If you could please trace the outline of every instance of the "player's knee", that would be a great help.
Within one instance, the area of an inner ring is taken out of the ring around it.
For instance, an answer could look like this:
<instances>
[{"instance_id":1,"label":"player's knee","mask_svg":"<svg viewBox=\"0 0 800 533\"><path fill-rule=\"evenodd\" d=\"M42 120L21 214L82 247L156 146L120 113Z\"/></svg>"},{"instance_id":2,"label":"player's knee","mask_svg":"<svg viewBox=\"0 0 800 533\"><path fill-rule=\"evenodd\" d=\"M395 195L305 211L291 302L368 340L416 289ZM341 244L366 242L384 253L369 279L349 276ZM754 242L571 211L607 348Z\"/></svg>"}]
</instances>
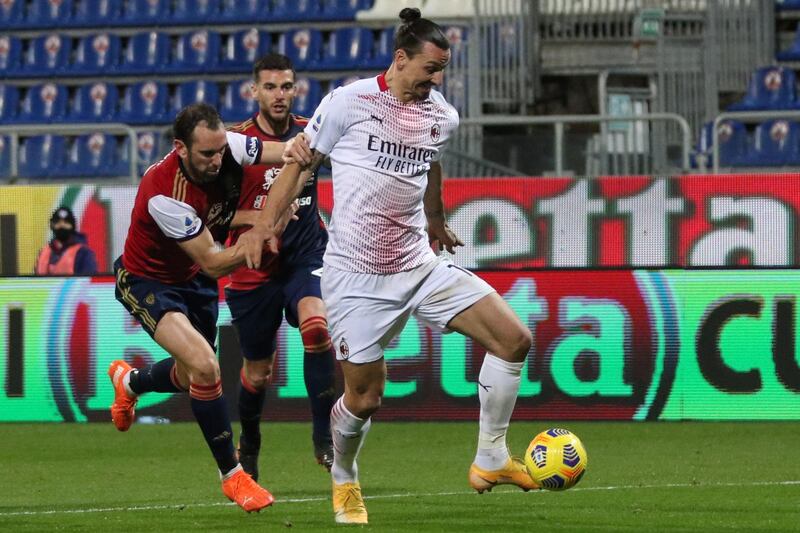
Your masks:
<instances>
[{"instance_id":1,"label":"player's knee","mask_svg":"<svg viewBox=\"0 0 800 533\"><path fill-rule=\"evenodd\" d=\"M374 385L366 385L362 386L358 386L352 389L354 398L353 404L355 404L357 412L355 415L361 418L367 418L377 411L381 407L383 392L383 387L379 387Z\"/></svg>"},{"instance_id":2,"label":"player's knee","mask_svg":"<svg viewBox=\"0 0 800 533\"><path fill-rule=\"evenodd\" d=\"M525 359L531 348L533 339L531 331L526 327L521 327L515 331L510 340L511 355L517 360L521 361Z\"/></svg>"},{"instance_id":3,"label":"player's knee","mask_svg":"<svg viewBox=\"0 0 800 533\"><path fill-rule=\"evenodd\" d=\"M303 321L299 327L305 352L310 353L314 353L327 352L331 347L331 341L328 329L327 319L323 316L313 316Z\"/></svg>"},{"instance_id":4,"label":"player's knee","mask_svg":"<svg viewBox=\"0 0 800 533\"><path fill-rule=\"evenodd\" d=\"M248 388L258 391L264 390L271 383L272 375L272 364L265 364L264 365L250 366L245 365L241 374L243 385Z\"/></svg>"},{"instance_id":5,"label":"player's knee","mask_svg":"<svg viewBox=\"0 0 800 533\"><path fill-rule=\"evenodd\" d=\"M220 372L218 360L214 357L200 359L192 363L189 368L190 379L191 383L201 385L212 385L216 383L220 380Z\"/></svg>"}]
</instances>

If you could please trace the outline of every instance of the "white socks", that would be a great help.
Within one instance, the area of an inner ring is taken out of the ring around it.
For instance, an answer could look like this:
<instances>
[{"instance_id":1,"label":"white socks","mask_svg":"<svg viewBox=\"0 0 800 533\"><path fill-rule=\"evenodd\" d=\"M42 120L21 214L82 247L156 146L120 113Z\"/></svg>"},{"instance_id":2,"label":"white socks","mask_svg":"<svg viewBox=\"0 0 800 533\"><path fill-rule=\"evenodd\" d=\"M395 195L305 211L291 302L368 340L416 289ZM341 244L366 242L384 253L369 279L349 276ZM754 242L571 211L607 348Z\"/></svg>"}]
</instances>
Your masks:
<instances>
[{"instance_id":1,"label":"white socks","mask_svg":"<svg viewBox=\"0 0 800 533\"><path fill-rule=\"evenodd\" d=\"M480 468L486 470L497 470L503 467L509 459L509 455L506 443L506 434L519 390L521 372L524 362L515 363L509 362L487 353L484 359L479 376L478 388L480 404L479 437L475 463Z\"/></svg>"},{"instance_id":2,"label":"white socks","mask_svg":"<svg viewBox=\"0 0 800 533\"><path fill-rule=\"evenodd\" d=\"M345 406L342 395L337 401L331 410L331 429L334 451L334 460L331 470L332 477L336 484L349 483L354 483L358 481L358 471L356 463L356 458L363 444L364 438L371 425L370 419L364 420L353 415Z\"/></svg>"}]
</instances>

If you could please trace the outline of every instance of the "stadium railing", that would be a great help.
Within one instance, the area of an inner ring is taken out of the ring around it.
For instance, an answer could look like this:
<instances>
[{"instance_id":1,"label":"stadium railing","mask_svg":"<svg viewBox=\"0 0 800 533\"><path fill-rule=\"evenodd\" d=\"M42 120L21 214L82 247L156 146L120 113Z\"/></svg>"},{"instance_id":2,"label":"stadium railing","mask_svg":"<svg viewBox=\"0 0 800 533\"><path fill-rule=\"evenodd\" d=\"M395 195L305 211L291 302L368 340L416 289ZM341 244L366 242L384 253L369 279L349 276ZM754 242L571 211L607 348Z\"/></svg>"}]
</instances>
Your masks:
<instances>
[{"instance_id":1,"label":"stadium railing","mask_svg":"<svg viewBox=\"0 0 800 533\"><path fill-rule=\"evenodd\" d=\"M88 124L27 125L21 124L10 126L0 126L0 136L8 136L10 140L9 156L10 155L9 175L13 177L18 176L19 166L19 141L20 137L50 134L65 136L75 136L83 134L100 133L127 137L129 141L128 148L130 152L128 156L128 167L130 183L138 184L138 163L137 136L135 130L126 124L118 123L86 123Z\"/></svg>"},{"instance_id":2,"label":"stadium railing","mask_svg":"<svg viewBox=\"0 0 800 533\"><path fill-rule=\"evenodd\" d=\"M565 126L572 124L590 124L629 123L634 125L644 123L652 127L656 123L674 123L680 132L680 169L687 172L690 168L691 136L690 126L684 117L674 113L649 113L651 114L613 116L607 115L563 115L541 116L490 116L466 118L461 120L461 127L457 136L453 141L451 155L458 157L459 153L468 153L472 159L480 158L481 152L475 141L482 135L483 128L487 126L501 126L510 127L548 125L553 127L554 167L551 173L563 176L569 169L565 168ZM609 137L601 135L599 143L601 163L596 174L607 174L606 156L611 155L613 151ZM463 175L450 171L449 175ZM653 155L646 151L645 155Z\"/></svg>"}]
</instances>

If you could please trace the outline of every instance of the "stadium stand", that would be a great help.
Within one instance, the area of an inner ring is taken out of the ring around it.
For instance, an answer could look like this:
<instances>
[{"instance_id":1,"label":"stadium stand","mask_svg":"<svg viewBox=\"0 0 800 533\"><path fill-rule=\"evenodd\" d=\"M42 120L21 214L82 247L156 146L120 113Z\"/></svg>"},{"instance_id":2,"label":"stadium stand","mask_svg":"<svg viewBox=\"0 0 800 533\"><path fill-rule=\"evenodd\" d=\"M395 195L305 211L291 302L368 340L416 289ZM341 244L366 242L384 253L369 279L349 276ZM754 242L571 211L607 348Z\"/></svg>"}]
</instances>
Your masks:
<instances>
[{"instance_id":1,"label":"stadium stand","mask_svg":"<svg viewBox=\"0 0 800 533\"><path fill-rule=\"evenodd\" d=\"M251 69L253 64L257 59L270 51L271 45L271 38L268 33L260 31L256 28L251 28L226 35L222 49L222 57L216 71L237 72L245 72Z\"/></svg>"},{"instance_id":2,"label":"stadium stand","mask_svg":"<svg viewBox=\"0 0 800 533\"><path fill-rule=\"evenodd\" d=\"M19 90L13 85L0 84L0 123L8 124L12 123L16 120L17 116L19 100Z\"/></svg>"},{"instance_id":3,"label":"stadium stand","mask_svg":"<svg viewBox=\"0 0 800 533\"><path fill-rule=\"evenodd\" d=\"M80 86L73 96L72 103L68 113L68 120L74 122L100 123L105 122L113 122L117 121L118 91L116 85L101 82Z\"/></svg>"},{"instance_id":4,"label":"stadium stand","mask_svg":"<svg viewBox=\"0 0 800 533\"><path fill-rule=\"evenodd\" d=\"M321 68L335 70L348 70L366 68L372 64L373 34L371 30L364 28L342 28L331 33L322 54L322 58L319 64Z\"/></svg>"},{"instance_id":5,"label":"stadium stand","mask_svg":"<svg viewBox=\"0 0 800 533\"><path fill-rule=\"evenodd\" d=\"M792 109L796 104L796 77L794 71L784 67L774 66L761 67L753 73L747 93L743 100L728 107L728 111L750 111L776 109Z\"/></svg>"},{"instance_id":6,"label":"stadium stand","mask_svg":"<svg viewBox=\"0 0 800 533\"><path fill-rule=\"evenodd\" d=\"M217 106L219 99L219 90L216 83L200 80L198 81L190 81L179 84L175 90L171 107L169 111L170 115L174 116L184 107L192 103L203 102Z\"/></svg>"},{"instance_id":7,"label":"stadium stand","mask_svg":"<svg viewBox=\"0 0 800 533\"><path fill-rule=\"evenodd\" d=\"M74 59L70 69L70 74L81 74L89 76L96 76L112 72L117 67L120 56L121 42L119 36L106 33L84 36L78 43Z\"/></svg>"},{"instance_id":8,"label":"stadium stand","mask_svg":"<svg viewBox=\"0 0 800 533\"><path fill-rule=\"evenodd\" d=\"M11 29L21 26L24 20L24 8L25 0L6 0L0 3L0 26Z\"/></svg>"},{"instance_id":9,"label":"stadium stand","mask_svg":"<svg viewBox=\"0 0 800 533\"><path fill-rule=\"evenodd\" d=\"M737 121L727 120L720 123L717 132L717 142L719 143L720 165L727 167L739 166L748 164L751 151L749 137L744 124ZM704 157L706 162L710 161L712 154L712 146L714 133L713 128L713 122L707 122L703 127L697 150L698 155Z\"/></svg>"},{"instance_id":10,"label":"stadium stand","mask_svg":"<svg viewBox=\"0 0 800 533\"><path fill-rule=\"evenodd\" d=\"M755 141L753 151L748 162L752 166L759 167L788 166L800 164L800 125L796 122L784 120L773 120L762 123L758 126L755 133Z\"/></svg>"},{"instance_id":11,"label":"stadium stand","mask_svg":"<svg viewBox=\"0 0 800 533\"><path fill-rule=\"evenodd\" d=\"M158 25L170 20L170 0L123 0L122 9L122 16L120 20L120 25L139 26L149 26Z\"/></svg>"},{"instance_id":12,"label":"stadium stand","mask_svg":"<svg viewBox=\"0 0 800 533\"><path fill-rule=\"evenodd\" d=\"M171 21L177 24L196 24L211 23L215 22L220 10L219 0L175 0L170 17Z\"/></svg>"},{"instance_id":13,"label":"stadium stand","mask_svg":"<svg viewBox=\"0 0 800 533\"><path fill-rule=\"evenodd\" d=\"M292 61L296 70L312 70L320 67L320 56L322 48L322 35L320 31L315 29L299 29L288 31L280 35L278 41L277 52L288 56Z\"/></svg>"},{"instance_id":14,"label":"stadium stand","mask_svg":"<svg viewBox=\"0 0 800 533\"><path fill-rule=\"evenodd\" d=\"M57 34L47 34L30 41L24 56L21 73L27 76L50 76L64 72L69 64L72 43L71 38Z\"/></svg>"},{"instance_id":15,"label":"stadium stand","mask_svg":"<svg viewBox=\"0 0 800 533\"><path fill-rule=\"evenodd\" d=\"M49 134L29 137L23 139L20 146L19 163L19 173L20 177L36 178L59 177L63 171L65 160L65 148L66 142L63 136Z\"/></svg>"},{"instance_id":16,"label":"stadium stand","mask_svg":"<svg viewBox=\"0 0 800 533\"><path fill-rule=\"evenodd\" d=\"M145 73L156 74L163 70L169 60L170 46L169 37L165 34L154 31L147 31L133 36L129 39L123 60L118 70L119 73L128 75Z\"/></svg>"},{"instance_id":17,"label":"stadium stand","mask_svg":"<svg viewBox=\"0 0 800 533\"><path fill-rule=\"evenodd\" d=\"M33 86L28 88L22 102L20 113L17 122L37 124L59 122L65 118L68 101L68 92L65 86L49 82Z\"/></svg>"},{"instance_id":18,"label":"stadium stand","mask_svg":"<svg viewBox=\"0 0 800 533\"><path fill-rule=\"evenodd\" d=\"M257 105L251 97L251 89L252 81L249 79L242 81L229 83L224 90L220 107L220 114L225 121L232 122L238 122L254 114L257 110Z\"/></svg>"},{"instance_id":19,"label":"stadium stand","mask_svg":"<svg viewBox=\"0 0 800 533\"><path fill-rule=\"evenodd\" d=\"M27 27L48 28L59 28L65 25L69 25L72 20L72 0L30 0L27 6L25 21Z\"/></svg>"},{"instance_id":20,"label":"stadium stand","mask_svg":"<svg viewBox=\"0 0 800 533\"><path fill-rule=\"evenodd\" d=\"M5 35L0 35L0 77L4 78L15 75L19 70L22 53L22 47L21 40L17 37Z\"/></svg>"},{"instance_id":21,"label":"stadium stand","mask_svg":"<svg viewBox=\"0 0 800 533\"><path fill-rule=\"evenodd\" d=\"M67 177L98 177L109 174L109 169L116 169L117 143L115 136L99 133L93 133L79 136L75 139L70 148L65 166L62 174Z\"/></svg>"},{"instance_id":22,"label":"stadium stand","mask_svg":"<svg viewBox=\"0 0 800 533\"><path fill-rule=\"evenodd\" d=\"M123 103L118 117L122 122L139 125L144 124L150 125L155 124L163 124L169 122L170 118L167 112L169 97L167 86L164 82L147 81L136 83L127 87L124 94Z\"/></svg>"},{"instance_id":23,"label":"stadium stand","mask_svg":"<svg viewBox=\"0 0 800 533\"><path fill-rule=\"evenodd\" d=\"M220 34L214 31L202 30L181 35L178 39L174 56L168 70L175 73L187 73L210 72L216 67L219 58Z\"/></svg>"},{"instance_id":24,"label":"stadium stand","mask_svg":"<svg viewBox=\"0 0 800 533\"><path fill-rule=\"evenodd\" d=\"M11 145L9 136L0 135L0 177L4 177L6 178L10 176L10 165L11 159L10 155Z\"/></svg>"},{"instance_id":25,"label":"stadium stand","mask_svg":"<svg viewBox=\"0 0 800 533\"><path fill-rule=\"evenodd\" d=\"M310 117L315 109L317 104L322 98L320 81L310 78L297 78L296 83L294 109L295 113L302 116Z\"/></svg>"},{"instance_id":26,"label":"stadium stand","mask_svg":"<svg viewBox=\"0 0 800 533\"><path fill-rule=\"evenodd\" d=\"M120 0L76 0L74 16L71 21L71 26L94 28L110 26L114 25L115 21L119 20L122 14L122 5Z\"/></svg>"}]
</instances>

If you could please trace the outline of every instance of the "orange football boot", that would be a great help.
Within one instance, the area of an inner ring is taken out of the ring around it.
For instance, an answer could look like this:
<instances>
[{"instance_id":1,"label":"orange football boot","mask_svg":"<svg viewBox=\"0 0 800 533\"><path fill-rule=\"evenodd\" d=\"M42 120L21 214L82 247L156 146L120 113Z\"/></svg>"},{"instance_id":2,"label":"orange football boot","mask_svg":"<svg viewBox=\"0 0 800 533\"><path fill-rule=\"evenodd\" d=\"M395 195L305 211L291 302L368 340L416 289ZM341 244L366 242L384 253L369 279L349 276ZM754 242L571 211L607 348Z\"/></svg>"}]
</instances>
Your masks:
<instances>
[{"instance_id":1,"label":"orange football boot","mask_svg":"<svg viewBox=\"0 0 800 533\"><path fill-rule=\"evenodd\" d=\"M231 500L248 513L255 511L257 512L270 505L274 502L274 498L271 493L259 485L239 466L238 470L228 478L222 481L222 489L224 494Z\"/></svg>"},{"instance_id":2,"label":"orange football boot","mask_svg":"<svg viewBox=\"0 0 800 533\"><path fill-rule=\"evenodd\" d=\"M113 403L110 407L112 419L116 428L120 431L128 431L134 420L135 408L138 398L129 396L125 388L123 380L124 376L130 373L134 369L123 360L114 360L109 367L108 373L115 391L115 398Z\"/></svg>"}]
</instances>

